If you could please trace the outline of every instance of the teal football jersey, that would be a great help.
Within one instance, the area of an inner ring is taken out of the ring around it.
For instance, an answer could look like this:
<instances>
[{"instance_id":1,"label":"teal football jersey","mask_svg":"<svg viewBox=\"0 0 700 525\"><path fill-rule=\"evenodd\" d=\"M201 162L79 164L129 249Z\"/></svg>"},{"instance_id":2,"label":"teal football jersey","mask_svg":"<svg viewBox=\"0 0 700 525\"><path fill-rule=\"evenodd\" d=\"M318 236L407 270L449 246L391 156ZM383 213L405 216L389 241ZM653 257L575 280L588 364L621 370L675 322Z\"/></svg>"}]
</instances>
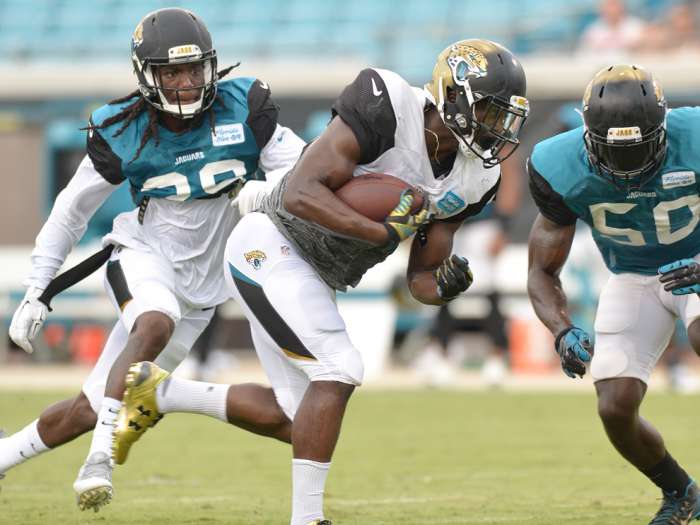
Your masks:
<instances>
[{"instance_id":1,"label":"teal football jersey","mask_svg":"<svg viewBox=\"0 0 700 525\"><path fill-rule=\"evenodd\" d=\"M590 225L594 239L609 269L616 273L628 272L649 275L656 274L658 267L681 258L692 257L700 252L700 203L698 175L700 171L700 107L685 107L669 111L667 118L667 153L660 171L637 191L629 191L616 187L612 182L598 174L589 162L584 145L582 127L553 137L538 144L531 155L529 166L531 191L543 216L560 224L571 224L578 218Z\"/></svg>"},{"instance_id":2,"label":"teal football jersey","mask_svg":"<svg viewBox=\"0 0 700 525\"><path fill-rule=\"evenodd\" d=\"M124 123L119 122L102 129L89 130L87 149L96 169L105 179L114 184L127 180L137 206L145 198L164 198L179 201L216 197L231 189L237 179L252 177L257 171L260 152L274 132L277 120L277 108L270 99L268 86L253 78L238 78L218 83L217 99L209 110L213 115L213 127L209 115L205 115L198 127L181 133L176 133L158 125L158 142L152 137L145 145L136 159L135 157L149 122L149 112L144 111L119 134L114 136ZM124 103L104 105L91 115L91 123L98 126L133 102L135 98Z\"/></svg>"}]
</instances>

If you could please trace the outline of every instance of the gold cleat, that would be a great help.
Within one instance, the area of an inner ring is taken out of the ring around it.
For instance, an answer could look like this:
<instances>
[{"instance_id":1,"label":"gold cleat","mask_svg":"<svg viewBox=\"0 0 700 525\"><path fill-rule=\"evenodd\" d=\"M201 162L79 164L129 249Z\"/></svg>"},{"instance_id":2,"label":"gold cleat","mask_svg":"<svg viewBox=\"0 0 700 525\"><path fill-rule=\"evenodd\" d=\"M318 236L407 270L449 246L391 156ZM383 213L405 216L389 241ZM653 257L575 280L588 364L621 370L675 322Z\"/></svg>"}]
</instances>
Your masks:
<instances>
[{"instance_id":1,"label":"gold cleat","mask_svg":"<svg viewBox=\"0 0 700 525\"><path fill-rule=\"evenodd\" d=\"M148 428L153 426L164 416L158 412L156 397L156 388L162 381L168 377L169 373L151 362L139 362L131 365L126 376L124 396L115 427L112 454L113 459L116 464L122 464L126 461L130 448Z\"/></svg>"}]
</instances>

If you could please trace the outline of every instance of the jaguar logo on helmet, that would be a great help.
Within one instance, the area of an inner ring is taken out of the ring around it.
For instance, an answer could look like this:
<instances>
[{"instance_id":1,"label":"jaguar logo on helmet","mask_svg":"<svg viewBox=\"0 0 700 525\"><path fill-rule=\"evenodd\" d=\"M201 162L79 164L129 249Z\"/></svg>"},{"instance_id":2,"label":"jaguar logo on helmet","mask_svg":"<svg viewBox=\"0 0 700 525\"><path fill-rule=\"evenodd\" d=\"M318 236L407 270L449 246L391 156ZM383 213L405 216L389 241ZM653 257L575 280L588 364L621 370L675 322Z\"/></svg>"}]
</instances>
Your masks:
<instances>
[{"instance_id":1,"label":"jaguar logo on helmet","mask_svg":"<svg viewBox=\"0 0 700 525\"><path fill-rule=\"evenodd\" d=\"M656 80L657 79L653 79L652 82L654 90L655 95L659 106L665 107L666 103L665 98L662 87L660 85Z\"/></svg>"},{"instance_id":2,"label":"jaguar logo on helmet","mask_svg":"<svg viewBox=\"0 0 700 525\"><path fill-rule=\"evenodd\" d=\"M136 47L140 46L143 42L143 24L141 21L136 27L133 33L132 38L132 47Z\"/></svg>"},{"instance_id":3,"label":"jaguar logo on helmet","mask_svg":"<svg viewBox=\"0 0 700 525\"><path fill-rule=\"evenodd\" d=\"M481 78L487 76L488 61L482 52L474 47L459 44L452 47L452 52L448 58L447 61L452 71L454 79L458 84L463 82L469 78Z\"/></svg>"}]
</instances>

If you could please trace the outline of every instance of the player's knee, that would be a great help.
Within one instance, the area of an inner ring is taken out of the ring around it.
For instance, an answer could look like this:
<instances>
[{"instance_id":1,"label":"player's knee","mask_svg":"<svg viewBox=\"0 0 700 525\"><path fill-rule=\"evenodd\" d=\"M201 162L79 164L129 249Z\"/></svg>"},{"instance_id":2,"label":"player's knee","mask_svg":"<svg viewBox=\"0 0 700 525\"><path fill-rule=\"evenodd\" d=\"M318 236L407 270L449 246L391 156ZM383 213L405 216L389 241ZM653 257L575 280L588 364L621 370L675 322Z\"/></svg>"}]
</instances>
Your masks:
<instances>
[{"instance_id":1,"label":"player's knee","mask_svg":"<svg viewBox=\"0 0 700 525\"><path fill-rule=\"evenodd\" d=\"M138 317L135 323L129 338L130 342L135 342L134 348L136 353L135 359L138 361L149 360L153 360L167 344L174 330L174 323L172 319L165 314L158 312L148 312Z\"/></svg>"},{"instance_id":2,"label":"player's knee","mask_svg":"<svg viewBox=\"0 0 700 525\"><path fill-rule=\"evenodd\" d=\"M279 404L275 407L272 407L268 410L265 411L260 414L260 419L259 423L264 427L278 432L289 426L291 428L292 421Z\"/></svg>"},{"instance_id":3,"label":"player's knee","mask_svg":"<svg viewBox=\"0 0 700 525\"><path fill-rule=\"evenodd\" d=\"M610 425L621 424L628 422L636 417L638 407L638 403L629 397L616 392L608 392L598 396L598 412L599 416L604 423Z\"/></svg>"},{"instance_id":4,"label":"player's knee","mask_svg":"<svg viewBox=\"0 0 700 525\"><path fill-rule=\"evenodd\" d=\"M344 378L346 383L356 386L360 386L362 384L364 376L364 364L362 356L356 348L352 347L346 354L344 370Z\"/></svg>"}]
</instances>

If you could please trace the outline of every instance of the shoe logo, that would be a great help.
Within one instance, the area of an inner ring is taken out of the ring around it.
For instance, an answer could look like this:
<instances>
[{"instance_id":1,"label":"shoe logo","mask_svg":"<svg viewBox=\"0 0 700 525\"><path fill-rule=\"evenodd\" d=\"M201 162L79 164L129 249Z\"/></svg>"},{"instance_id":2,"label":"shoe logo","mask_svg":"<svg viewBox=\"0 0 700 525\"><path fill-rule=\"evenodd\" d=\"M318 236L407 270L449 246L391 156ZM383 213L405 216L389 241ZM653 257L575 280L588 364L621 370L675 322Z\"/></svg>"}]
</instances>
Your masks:
<instances>
[{"instance_id":1,"label":"shoe logo","mask_svg":"<svg viewBox=\"0 0 700 525\"><path fill-rule=\"evenodd\" d=\"M23 453L25 452L21 451L19 452L21 456L25 459L30 459Z\"/></svg>"},{"instance_id":2,"label":"shoe logo","mask_svg":"<svg viewBox=\"0 0 700 525\"><path fill-rule=\"evenodd\" d=\"M109 409L108 407L108 411L113 414L118 414L120 410L114 409L110 407Z\"/></svg>"},{"instance_id":3,"label":"shoe logo","mask_svg":"<svg viewBox=\"0 0 700 525\"><path fill-rule=\"evenodd\" d=\"M261 81L259 81L259 84L261 88L265 90L269 90L269 84L268 86L267 82Z\"/></svg>"},{"instance_id":4,"label":"shoe logo","mask_svg":"<svg viewBox=\"0 0 700 525\"><path fill-rule=\"evenodd\" d=\"M374 78L371 79L372 85L372 91L375 96L379 96L383 94L383 90L379 90L376 85L375 80Z\"/></svg>"}]
</instances>

